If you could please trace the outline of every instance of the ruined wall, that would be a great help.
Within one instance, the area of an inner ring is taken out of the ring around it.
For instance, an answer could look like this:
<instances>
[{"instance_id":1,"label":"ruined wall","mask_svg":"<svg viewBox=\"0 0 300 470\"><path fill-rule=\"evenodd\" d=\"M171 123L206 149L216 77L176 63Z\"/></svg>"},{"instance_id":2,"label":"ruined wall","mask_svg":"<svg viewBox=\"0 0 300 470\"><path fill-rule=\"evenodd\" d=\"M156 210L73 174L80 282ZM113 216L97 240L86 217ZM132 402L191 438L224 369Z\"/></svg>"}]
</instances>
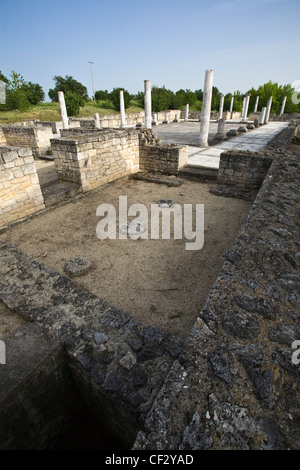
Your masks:
<instances>
[{"instance_id":1,"label":"ruined wall","mask_svg":"<svg viewBox=\"0 0 300 470\"><path fill-rule=\"evenodd\" d=\"M15 311L33 325L42 327L48 335L64 347L67 357L67 362L84 399L94 415L100 417L105 426L129 445L133 444L136 434L152 404L171 365L182 349L182 340L167 334L150 325L144 325L135 320L127 313L115 308L103 299L97 297L70 279L60 275L8 243L0 240L0 297L7 306ZM12 411L11 420L15 417ZM23 404L19 403L17 410Z\"/></svg>"},{"instance_id":2,"label":"ruined wall","mask_svg":"<svg viewBox=\"0 0 300 470\"><path fill-rule=\"evenodd\" d=\"M106 128L117 127L117 128L121 126L121 118L120 114L114 114L110 115L100 115L100 121L101 127ZM144 111L136 113L126 113L126 126L135 126L138 124L144 125L145 121L145 115ZM89 128L94 127L94 118L82 118L78 119L74 118L70 118L69 123L72 128L74 124L78 124L83 128ZM175 119L176 114L180 115L180 110L167 110L169 120L172 121ZM164 111L157 113L158 122L163 122L165 119L165 112Z\"/></svg>"},{"instance_id":3,"label":"ruined wall","mask_svg":"<svg viewBox=\"0 0 300 470\"><path fill-rule=\"evenodd\" d=\"M79 135L75 137L64 137L60 139L51 139L52 147L57 174L60 179L77 183L82 186L83 191L89 191L116 179L138 171L139 165L139 131L133 130L114 130L95 132L88 135Z\"/></svg>"},{"instance_id":4,"label":"ruined wall","mask_svg":"<svg viewBox=\"0 0 300 470\"><path fill-rule=\"evenodd\" d=\"M272 157L268 156L265 154L243 151L236 151L228 151L221 153L218 174L218 184L222 184L233 185L244 188L259 188L261 185L272 162Z\"/></svg>"},{"instance_id":5,"label":"ruined wall","mask_svg":"<svg viewBox=\"0 0 300 470\"><path fill-rule=\"evenodd\" d=\"M297 130L296 124L291 124L273 137L268 143L263 152L254 152L234 150L228 151L221 153L217 180L219 185L235 186L236 188L253 189L259 189L273 160L276 155L274 152L287 148L294 136Z\"/></svg>"},{"instance_id":6,"label":"ruined wall","mask_svg":"<svg viewBox=\"0 0 300 470\"><path fill-rule=\"evenodd\" d=\"M35 166L32 151L28 149L13 147L0 147L0 228L4 228L8 224L17 220L22 219L38 211L44 209L44 200L42 195L38 177Z\"/></svg>"},{"instance_id":7,"label":"ruined wall","mask_svg":"<svg viewBox=\"0 0 300 470\"><path fill-rule=\"evenodd\" d=\"M183 166L187 164L188 154L188 146L170 145L160 143L160 140L156 138L151 130L145 130L140 135L140 144L139 163L141 171L151 173L163 173L175 175L178 174L178 170Z\"/></svg>"},{"instance_id":8,"label":"ruined wall","mask_svg":"<svg viewBox=\"0 0 300 470\"><path fill-rule=\"evenodd\" d=\"M227 254L225 262L186 343L183 351L169 373L152 409L146 418L146 430L139 432L134 449L168 450L192 449L197 450L300 449L299 413L300 365L293 361L294 341L300 340L299 299L300 288L299 271L299 224L300 163L298 154L280 152L273 162L244 225L233 246Z\"/></svg>"},{"instance_id":9,"label":"ruined wall","mask_svg":"<svg viewBox=\"0 0 300 470\"><path fill-rule=\"evenodd\" d=\"M13 126L12 126L2 126L2 130L6 140L6 145L10 146L14 146L32 149L32 153L35 158L51 153L51 147L50 140L53 136L52 129L50 126L44 127Z\"/></svg>"},{"instance_id":10,"label":"ruined wall","mask_svg":"<svg viewBox=\"0 0 300 470\"><path fill-rule=\"evenodd\" d=\"M239 112L235 112L231 113L228 111L224 111L223 113L223 117L227 120L233 119L237 119L241 118L241 113ZM201 111L194 111L190 110L189 113L189 119L196 120L200 120L201 116ZM210 119L213 120L218 120L219 116L219 112L215 111L212 111L211 114ZM185 118L185 112L184 110L180 112L180 118L183 119Z\"/></svg>"}]
</instances>

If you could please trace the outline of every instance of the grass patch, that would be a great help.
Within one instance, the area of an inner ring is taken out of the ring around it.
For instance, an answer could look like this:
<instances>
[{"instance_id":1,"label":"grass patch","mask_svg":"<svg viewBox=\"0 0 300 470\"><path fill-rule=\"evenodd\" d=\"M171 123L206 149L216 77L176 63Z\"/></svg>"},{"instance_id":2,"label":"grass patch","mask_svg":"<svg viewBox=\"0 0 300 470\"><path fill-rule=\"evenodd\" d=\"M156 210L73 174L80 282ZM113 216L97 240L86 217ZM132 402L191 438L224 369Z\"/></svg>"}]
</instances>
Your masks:
<instances>
[{"instance_id":1,"label":"grass patch","mask_svg":"<svg viewBox=\"0 0 300 470\"><path fill-rule=\"evenodd\" d=\"M41 103L35 106L32 106L27 110L23 112L16 110L8 111L0 110L0 123L5 124L29 120L52 121L60 121L61 119L60 111L58 103ZM111 102L107 101L99 101L95 103L93 101L89 101L85 106L80 109L79 117L93 117L94 113L99 113L99 115L116 114L121 114L113 108ZM136 113L144 110L138 106L133 100L125 113Z\"/></svg>"}]
</instances>

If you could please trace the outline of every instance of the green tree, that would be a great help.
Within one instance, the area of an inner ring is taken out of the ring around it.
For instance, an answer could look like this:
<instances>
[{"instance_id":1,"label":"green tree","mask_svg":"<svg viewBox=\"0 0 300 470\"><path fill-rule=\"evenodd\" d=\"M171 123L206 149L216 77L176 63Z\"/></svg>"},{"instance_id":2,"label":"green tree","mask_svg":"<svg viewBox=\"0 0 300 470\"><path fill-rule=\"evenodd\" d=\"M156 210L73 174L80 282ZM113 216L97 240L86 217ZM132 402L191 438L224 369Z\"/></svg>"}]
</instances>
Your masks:
<instances>
[{"instance_id":1,"label":"green tree","mask_svg":"<svg viewBox=\"0 0 300 470\"><path fill-rule=\"evenodd\" d=\"M23 111L29 108L30 104L25 90L27 83L24 79L22 75L12 71L10 77L12 78L8 80L7 97L6 101L7 109L17 109Z\"/></svg>"},{"instance_id":2,"label":"green tree","mask_svg":"<svg viewBox=\"0 0 300 470\"><path fill-rule=\"evenodd\" d=\"M44 101L45 96L44 92L42 88L39 84L30 82L23 84L23 89L25 92L28 100L30 104L35 105L39 103L40 102Z\"/></svg>"},{"instance_id":3,"label":"green tree","mask_svg":"<svg viewBox=\"0 0 300 470\"><path fill-rule=\"evenodd\" d=\"M80 108L84 106L85 102L84 98L80 94L69 91L68 91L64 94L65 100L65 102L68 116L78 116L80 111Z\"/></svg>"},{"instance_id":4,"label":"green tree","mask_svg":"<svg viewBox=\"0 0 300 470\"><path fill-rule=\"evenodd\" d=\"M109 94L107 90L99 90L95 92L95 97L96 101L104 100L108 100L109 98Z\"/></svg>"},{"instance_id":5,"label":"green tree","mask_svg":"<svg viewBox=\"0 0 300 470\"><path fill-rule=\"evenodd\" d=\"M114 88L112 92L109 94L109 98L112 103L114 108L119 111L120 111L120 91L123 90L124 102L125 108L126 110L130 105L130 103L132 98L130 94L127 90L124 90L125 89L118 87L120 88Z\"/></svg>"},{"instance_id":6,"label":"green tree","mask_svg":"<svg viewBox=\"0 0 300 470\"><path fill-rule=\"evenodd\" d=\"M255 101L257 96L259 96L259 104L258 109L260 110L264 107L266 107L269 99L272 95L272 100L271 113L279 114L284 97L287 96L285 111L286 113L299 112L300 110L298 106L292 102L292 96L294 91L293 87L289 84L285 85L279 85L278 83L270 81L260 86L259 86L256 91L253 87L247 92L251 94L249 108L251 112L253 110Z\"/></svg>"},{"instance_id":7,"label":"green tree","mask_svg":"<svg viewBox=\"0 0 300 470\"><path fill-rule=\"evenodd\" d=\"M88 94L87 89L84 85L77 81L71 76L66 75L64 78L61 76L54 76L55 86L53 89L49 89L48 94L52 102L58 102L58 91L63 91L65 95L68 91L69 92L77 94L82 97L84 101L88 101Z\"/></svg>"}]
</instances>

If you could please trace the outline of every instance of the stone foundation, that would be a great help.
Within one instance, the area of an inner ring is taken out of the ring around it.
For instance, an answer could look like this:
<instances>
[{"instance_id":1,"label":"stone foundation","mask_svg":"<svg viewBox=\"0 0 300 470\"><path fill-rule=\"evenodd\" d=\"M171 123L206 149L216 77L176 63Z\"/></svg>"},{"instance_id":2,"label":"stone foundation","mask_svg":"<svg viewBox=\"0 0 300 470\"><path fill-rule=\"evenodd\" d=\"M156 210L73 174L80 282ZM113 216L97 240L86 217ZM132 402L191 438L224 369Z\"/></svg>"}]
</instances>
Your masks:
<instances>
[{"instance_id":1,"label":"stone foundation","mask_svg":"<svg viewBox=\"0 0 300 470\"><path fill-rule=\"evenodd\" d=\"M6 145L19 147L28 148L32 149L32 153L35 158L46 155L51 153L51 148L50 139L53 137L52 128L48 126L46 127L33 127L23 126L2 126L1 128L5 138Z\"/></svg>"},{"instance_id":2,"label":"stone foundation","mask_svg":"<svg viewBox=\"0 0 300 470\"><path fill-rule=\"evenodd\" d=\"M91 134L78 135L51 140L55 164L58 176L62 180L74 182L82 186L83 191L87 191L95 189L111 181L138 171L139 165L139 132L135 130L131 130L117 131L112 130L96 132Z\"/></svg>"},{"instance_id":3,"label":"stone foundation","mask_svg":"<svg viewBox=\"0 0 300 470\"><path fill-rule=\"evenodd\" d=\"M28 149L13 147L0 147L0 228L5 228L8 224L27 217L45 208L38 177L35 166L32 151Z\"/></svg>"},{"instance_id":4,"label":"stone foundation","mask_svg":"<svg viewBox=\"0 0 300 470\"><path fill-rule=\"evenodd\" d=\"M293 342L300 339L299 304L299 217L298 210L300 187L299 171L300 167L299 156L282 151L273 162L244 225L239 234L234 245L227 254L225 263L190 334L183 351L172 367L146 420L145 430L138 434L134 449L151 450L223 450L300 449L300 442L298 397L300 393L300 365L292 361L294 352Z\"/></svg>"},{"instance_id":5,"label":"stone foundation","mask_svg":"<svg viewBox=\"0 0 300 470\"><path fill-rule=\"evenodd\" d=\"M169 145L160 143L160 140L155 138L152 131L145 131L140 134L140 170L147 173L160 173L164 174L177 175L180 168L187 164L188 154L188 146Z\"/></svg>"}]
</instances>

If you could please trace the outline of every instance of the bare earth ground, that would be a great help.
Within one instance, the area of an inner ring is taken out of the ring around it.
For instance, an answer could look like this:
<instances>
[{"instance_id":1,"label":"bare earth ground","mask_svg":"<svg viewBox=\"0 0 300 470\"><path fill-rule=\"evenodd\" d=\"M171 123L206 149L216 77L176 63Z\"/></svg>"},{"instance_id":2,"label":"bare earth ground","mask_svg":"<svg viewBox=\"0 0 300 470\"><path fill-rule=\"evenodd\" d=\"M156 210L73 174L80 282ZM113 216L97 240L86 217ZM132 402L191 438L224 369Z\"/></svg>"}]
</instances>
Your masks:
<instances>
[{"instance_id":1,"label":"bare earth ground","mask_svg":"<svg viewBox=\"0 0 300 470\"><path fill-rule=\"evenodd\" d=\"M197 317L224 261L224 256L233 243L251 206L247 201L215 196L209 193L210 184L201 183L185 180L181 187L173 187L129 179L123 179L106 186L95 192L68 204L54 209L19 225L1 235L2 239L7 240L38 260L60 273L65 275L63 268L66 261L73 256L84 256L94 263L94 268L83 276L75 278L75 281L98 296L105 299L112 305L125 311L138 320L146 324L152 324L165 331L185 338ZM186 240L150 240L133 240L129 238L125 240L98 240L96 233L96 226L100 218L95 216L98 205L105 203L113 204L118 213L119 196L128 196L128 207L135 203L145 204L150 215L150 205L163 198L172 199L183 207L183 204L204 204L205 224L204 247L197 251L186 251L185 246Z\"/></svg>"}]
</instances>

